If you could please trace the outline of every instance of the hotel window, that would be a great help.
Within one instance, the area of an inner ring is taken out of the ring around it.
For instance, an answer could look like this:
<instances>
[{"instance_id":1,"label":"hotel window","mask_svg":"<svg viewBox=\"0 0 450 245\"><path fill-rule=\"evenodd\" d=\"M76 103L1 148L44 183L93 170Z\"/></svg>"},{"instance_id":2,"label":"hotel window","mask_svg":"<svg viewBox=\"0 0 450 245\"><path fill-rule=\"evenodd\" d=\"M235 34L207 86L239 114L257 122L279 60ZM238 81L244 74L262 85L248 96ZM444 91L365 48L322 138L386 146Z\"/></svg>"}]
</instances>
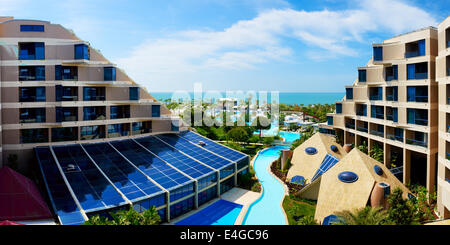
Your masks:
<instances>
[{"instance_id":1,"label":"hotel window","mask_svg":"<svg viewBox=\"0 0 450 245\"><path fill-rule=\"evenodd\" d=\"M105 120L106 118L105 107L103 106L91 106L87 107L84 107L83 110L83 120L87 121L92 120Z\"/></svg>"},{"instance_id":2,"label":"hotel window","mask_svg":"<svg viewBox=\"0 0 450 245\"><path fill-rule=\"evenodd\" d=\"M392 65L394 66L386 67L385 70L385 80L388 81L398 80L398 65Z\"/></svg>"},{"instance_id":3,"label":"hotel window","mask_svg":"<svg viewBox=\"0 0 450 245\"><path fill-rule=\"evenodd\" d=\"M160 105L152 105L152 117L160 117Z\"/></svg>"},{"instance_id":4,"label":"hotel window","mask_svg":"<svg viewBox=\"0 0 450 245\"><path fill-rule=\"evenodd\" d=\"M139 100L139 87L130 87L129 90L129 100Z\"/></svg>"},{"instance_id":5,"label":"hotel window","mask_svg":"<svg viewBox=\"0 0 450 245\"><path fill-rule=\"evenodd\" d=\"M23 32L44 32L44 25L20 25L20 31Z\"/></svg>"},{"instance_id":6,"label":"hotel window","mask_svg":"<svg viewBox=\"0 0 450 245\"><path fill-rule=\"evenodd\" d=\"M380 119L384 119L384 107L382 106L376 106L372 105L371 108L371 117L374 118Z\"/></svg>"},{"instance_id":7,"label":"hotel window","mask_svg":"<svg viewBox=\"0 0 450 245\"><path fill-rule=\"evenodd\" d=\"M427 62L423 62L421 63L411 64L407 64L407 80L422 79L427 79L428 77L428 64Z\"/></svg>"},{"instance_id":8,"label":"hotel window","mask_svg":"<svg viewBox=\"0 0 450 245\"><path fill-rule=\"evenodd\" d=\"M128 136L130 132L129 131L129 124L112 124L108 125L108 136L109 138L116 137L124 136Z\"/></svg>"},{"instance_id":9,"label":"hotel window","mask_svg":"<svg viewBox=\"0 0 450 245\"><path fill-rule=\"evenodd\" d=\"M79 80L78 79L78 67L74 66L66 66L56 65L55 68L55 80L75 81Z\"/></svg>"},{"instance_id":10,"label":"hotel window","mask_svg":"<svg viewBox=\"0 0 450 245\"><path fill-rule=\"evenodd\" d=\"M369 99L372 100L382 100L383 98L383 94L382 96L383 90L383 88L381 87L372 87L370 88L369 89Z\"/></svg>"},{"instance_id":11,"label":"hotel window","mask_svg":"<svg viewBox=\"0 0 450 245\"><path fill-rule=\"evenodd\" d=\"M116 68L114 67L104 67L104 81L116 81Z\"/></svg>"},{"instance_id":12,"label":"hotel window","mask_svg":"<svg viewBox=\"0 0 450 245\"><path fill-rule=\"evenodd\" d=\"M83 140L89 140L96 139L105 138L104 125L99 126L95 125L96 126L86 126L80 127L80 139Z\"/></svg>"},{"instance_id":13,"label":"hotel window","mask_svg":"<svg viewBox=\"0 0 450 245\"><path fill-rule=\"evenodd\" d=\"M41 123L46 121L46 109L44 108L20 108L20 123Z\"/></svg>"},{"instance_id":14,"label":"hotel window","mask_svg":"<svg viewBox=\"0 0 450 245\"><path fill-rule=\"evenodd\" d=\"M78 121L78 107L56 107L56 122L63 122L74 121Z\"/></svg>"},{"instance_id":15,"label":"hotel window","mask_svg":"<svg viewBox=\"0 0 450 245\"><path fill-rule=\"evenodd\" d=\"M428 86L408 86L407 89L407 101L410 102L428 102Z\"/></svg>"},{"instance_id":16,"label":"hotel window","mask_svg":"<svg viewBox=\"0 0 450 245\"><path fill-rule=\"evenodd\" d=\"M417 41L408 43L405 44L405 58L409 58L421 56L425 56L425 39Z\"/></svg>"},{"instance_id":17,"label":"hotel window","mask_svg":"<svg viewBox=\"0 0 450 245\"><path fill-rule=\"evenodd\" d=\"M366 70L358 70L358 81L361 82L366 82Z\"/></svg>"},{"instance_id":18,"label":"hotel window","mask_svg":"<svg viewBox=\"0 0 450 245\"><path fill-rule=\"evenodd\" d=\"M373 53L374 61L382 61L383 59L383 48L381 47L373 47Z\"/></svg>"},{"instance_id":19,"label":"hotel window","mask_svg":"<svg viewBox=\"0 0 450 245\"><path fill-rule=\"evenodd\" d=\"M413 124L425 126L428 126L428 110L424 109L412 109L408 108L407 111L407 120L408 124Z\"/></svg>"},{"instance_id":20,"label":"hotel window","mask_svg":"<svg viewBox=\"0 0 450 245\"><path fill-rule=\"evenodd\" d=\"M342 104L338 103L336 103L336 113L341 114L342 112Z\"/></svg>"},{"instance_id":21,"label":"hotel window","mask_svg":"<svg viewBox=\"0 0 450 245\"><path fill-rule=\"evenodd\" d=\"M46 128L40 128L38 129L21 129L20 132L20 142L21 144L30 143L45 143L49 141L48 133L48 129Z\"/></svg>"},{"instance_id":22,"label":"hotel window","mask_svg":"<svg viewBox=\"0 0 450 245\"><path fill-rule=\"evenodd\" d=\"M90 53L88 45L84 44L79 44L74 46L74 59L81 59L90 60Z\"/></svg>"},{"instance_id":23,"label":"hotel window","mask_svg":"<svg viewBox=\"0 0 450 245\"><path fill-rule=\"evenodd\" d=\"M331 116L327 116L327 124L329 125L333 125L333 117Z\"/></svg>"},{"instance_id":24,"label":"hotel window","mask_svg":"<svg viewBox=\"0 0 450 245\"><path fill-rule=\"evenodd\" d=\"M58 85L55 86L56 101L78 101L78 87L70 87Z\"/></svg>"},{"instance_id":25,"label":"hotel window","mask_svg":"<svg viewBox=\"0 0 450 245\"><path fill-rule=\"evenodd\" d=\"M348 100L352 100L353 98L353 88L346 88L346 99Z\"/></svg>"},{"instance_id":26,"label":"hotel window","mask_svg":"<svg viewBox=\"0 0 450 245\"><path fill-rule=\"evenodd\" d=\"M359 116L367 116L367 105L365 104L357 104L356 107L356 114Z\"/></svg>"},{"instance_id":27,"label":"hotel window","mask_svg":"<svg viewBox=\"0 0 450 245\"><path fill-rule=\"evenodd\" d=\"M45 81L45 66L19 66L19 81Z\"/></svg>"},{"instance_id":28,"label":"hotel window","mask_svg":"<svg viewBox=\"0 0 450 245\"><path fill-rule=\"evenodd\" d=\"M101 101L105 100L105 87L83 87L83 97L84 101Z\"/></svg>"},{"instance_id":29,"label":"hotel window","mask_svg":"<svg viewBox=\"0 0 450 245\"><path fill-rule=\"evenodd\" d=\"M391 87L386 87L386 100L389 101L398 101L398 88L397 86L393 86Z\"/></svg>"},{"instance_id":30,"label":"hotel window","mask_svg":"<svg viewBox=\"0 0 450 245\"><path fill-rule=\"evenodd\" d=\"M133 122L132 125L132 131L133 135L137 135L141 134L150 133L152 130L152 123L151 121L147 121L145 122Z\"/></svg>"},{"instance_id":31,"label":"hotel window","mask_svg":"<svg viewBox=\"0 0 450 245\"><path fill-rule=\"evenodd\" d=\"M110 109L110 119L116 119L129 118L130 116L130 106L128 105L124 105L122 106L111 106Z\"/></svg>"},{"instance_id":32,"label":"hotel window","mask_svg":"<svg viewBox=\"0 0 450 245\"><path fill-rule=\"evenodd\" d=\"M30 43L19 43L19 60L44 60L45 58L45 47L44 42L32 42Z\"/></svg>"},{"instance_id":33,"label":"hotel window","mask_svg":"<svg viewBox=\"0 0 450 245\"><path fill-rule=\"evenodd\" d=\"M63 127L61 128L52 128L52 133L51 131L52 138L52 142L72 141L74 141L78 140L78 128L76 127Z\"/></svg>"},{"instance_id":34,"label":"hotel window","mask_svg":"<svg viewBox=\"0 0 450 245\"><path fill-rule=\"evenodd\" d=\"M45 91L45 87L20 87L19 90L19 102L45 102L46 100Z\"/></svg>"}]
</instances>

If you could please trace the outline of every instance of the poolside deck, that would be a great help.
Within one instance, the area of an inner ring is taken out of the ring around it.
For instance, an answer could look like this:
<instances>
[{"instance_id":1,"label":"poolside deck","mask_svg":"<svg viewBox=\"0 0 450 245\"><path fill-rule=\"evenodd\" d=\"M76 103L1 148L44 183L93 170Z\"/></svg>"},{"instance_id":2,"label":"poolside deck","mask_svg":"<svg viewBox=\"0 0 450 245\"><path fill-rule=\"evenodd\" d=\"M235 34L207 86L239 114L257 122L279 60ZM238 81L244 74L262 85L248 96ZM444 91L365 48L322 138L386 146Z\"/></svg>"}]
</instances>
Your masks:
<instances>
[{"instance_id":1,"label":"poolside deck","mask_svg":"<svg viewBox=\"0 0 450 245\"><path fill-rule=\"evenodd\" d=\"M232 202L243 205L243 207L239 215L236 220L235 225L240 225L242 222L248 209L250 204L257 200L262 193L253 192L241 188L235 187L223 194L220 198L216 198L204 204L196 210L193 210L183 215L171 220L168 224L167 222L162 225L173 225L182 220L200 211L209 206L220 199Z\"/></svg>"}]
</instances>

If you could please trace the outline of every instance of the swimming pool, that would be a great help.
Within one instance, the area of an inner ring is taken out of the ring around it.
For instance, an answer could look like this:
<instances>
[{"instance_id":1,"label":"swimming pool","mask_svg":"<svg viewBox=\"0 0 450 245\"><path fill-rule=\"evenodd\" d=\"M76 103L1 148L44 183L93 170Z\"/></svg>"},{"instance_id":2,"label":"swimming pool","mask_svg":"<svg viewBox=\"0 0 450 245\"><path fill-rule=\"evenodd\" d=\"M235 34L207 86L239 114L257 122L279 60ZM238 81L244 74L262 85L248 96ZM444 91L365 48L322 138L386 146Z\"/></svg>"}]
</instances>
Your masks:
<instances>
[{"instance_id":1,"label":"swimming pool","mask_svg":"<svg viewBox=\"0 0 450 245\"><path fill-rule=\"evenodd\" d=\"M279 135L285 139L285 142L290 143L294 142L296 140L300 139L301 135L300 133L293 132L279 131Z\"/></svg>"},{"instance_id":2,"label":"swimming pool","mask_svg":"<svg viewBox=\"0 0 450 245\"><path fill-rule=\"evenodd\" d=\"M260 198L250 205L242 224L247 225L286 225L285 216L281 207L281 203L285 194L285 190L282 184L269 173L268 170L269 165L280 156L282 149L288 149L291 147L285 146L274 146L260 152L254 162L254 169L257 177L261 183L263 188L263 192Z\"/></svg>"},{"instance_id":3,"label":"swimming pool","mask_svg":"<svg viewBox=\"0 0 450 245\"><path fill-rule=\"evenodd\" d=\"M243 205L231 202L224 200L218 200L212 204L196 213L174 224L177 225L234 225L235 222L243 206Z\"/></svg>"}]
</instances>

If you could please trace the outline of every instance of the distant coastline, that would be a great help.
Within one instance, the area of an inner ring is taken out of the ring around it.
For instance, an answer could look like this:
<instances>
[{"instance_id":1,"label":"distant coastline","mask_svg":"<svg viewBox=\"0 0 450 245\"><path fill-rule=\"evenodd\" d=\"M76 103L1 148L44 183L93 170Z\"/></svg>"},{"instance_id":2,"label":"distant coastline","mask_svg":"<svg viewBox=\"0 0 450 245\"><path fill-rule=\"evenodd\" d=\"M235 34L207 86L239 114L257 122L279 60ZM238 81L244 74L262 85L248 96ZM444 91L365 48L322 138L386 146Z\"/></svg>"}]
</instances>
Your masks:
<instances>
[{"instance_id":1,"label":"distant coastline","mask_svg":"<svg viewBox=\"0 0 450 245\"><path fill-rule=\"evenodd\" d=\"M291 105L296 104L300 105L301 104L305 105L316 104L333 104L337 101L341 100L345 96L345 92L330 92L326 93L316 92L279 92L279 102L285 104ZM172 92L153 92L149 91L156 99L162 101L167 99L171 99L172 95ZM193 92L190 92L191 98L193 98ZM268 97L270 100L270 92L268 92ZM225 92L222 92L222 95L225 96Z\"/></svg>"}]
</instances>

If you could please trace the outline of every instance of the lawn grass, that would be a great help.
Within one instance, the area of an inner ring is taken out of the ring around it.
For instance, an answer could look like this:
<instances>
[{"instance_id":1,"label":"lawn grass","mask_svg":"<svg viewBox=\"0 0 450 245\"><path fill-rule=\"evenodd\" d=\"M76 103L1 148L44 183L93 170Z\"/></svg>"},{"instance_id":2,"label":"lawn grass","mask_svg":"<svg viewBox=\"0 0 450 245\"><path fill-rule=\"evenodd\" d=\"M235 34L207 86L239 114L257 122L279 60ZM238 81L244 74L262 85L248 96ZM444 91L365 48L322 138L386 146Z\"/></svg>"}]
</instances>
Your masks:
<instances>
[{"instance_id":1,"label":"lawn grass","mask_svg":"<svg viewBox=\"0 0 450 245\"><path fill-rule=\"evenodd\" d=\"M310 216L314 217L315 211L315 205L301 201L291 199L289 196L286 196L283 201L283 208L285 211L288 218L289 225L297 225L297 220L302 217L306 216Z\"/></svg>"}]
</instances>

